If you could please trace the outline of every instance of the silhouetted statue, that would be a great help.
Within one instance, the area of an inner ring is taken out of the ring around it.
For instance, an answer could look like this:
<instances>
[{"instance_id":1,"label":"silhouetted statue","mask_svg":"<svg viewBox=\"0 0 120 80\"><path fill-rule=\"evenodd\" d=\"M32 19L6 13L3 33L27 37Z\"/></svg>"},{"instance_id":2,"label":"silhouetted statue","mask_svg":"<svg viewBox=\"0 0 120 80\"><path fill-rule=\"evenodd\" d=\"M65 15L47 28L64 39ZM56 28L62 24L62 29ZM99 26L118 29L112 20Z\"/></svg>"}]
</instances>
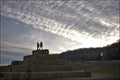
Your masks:
<instances>
[{"instance_id":1,"label":"silhouetted statue","mask_svg":"<svg viewBox=\"0 0 120 80\"><path fill-rule=\"evenodd\" d=\"M37 41L37 51L39 48L39 43Z\"/></svg>"},{"instance_id":2,"label":"silhouetted statue","mask_svg":"<svg viewBox=\"0 0 120 80\"><path fill-rule=\"evenodd\" d=\"M38 43L40 42L37 42L37 50L42 49L43 51L43 43L42 42Z\"/></svg>"},{"instance_id":3,"label":"silhouetted statue","mask_svg":"<svg viewBox=\"0 0 120 80\"><path fill-rule=\"evenodd\" d=\"M43 44L44 43L40 42L40 48L43 49Z\"/></svg>"}]
</instances>

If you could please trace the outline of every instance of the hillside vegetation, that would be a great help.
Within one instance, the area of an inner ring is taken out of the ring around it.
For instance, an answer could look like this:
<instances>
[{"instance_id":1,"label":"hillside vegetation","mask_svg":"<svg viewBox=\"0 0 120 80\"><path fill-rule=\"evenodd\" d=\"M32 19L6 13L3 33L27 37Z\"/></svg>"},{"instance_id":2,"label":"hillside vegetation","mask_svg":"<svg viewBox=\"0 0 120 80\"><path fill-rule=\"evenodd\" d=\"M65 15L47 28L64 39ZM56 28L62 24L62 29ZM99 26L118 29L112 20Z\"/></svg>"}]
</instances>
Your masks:
<instances>
[{"instance_id":1,"label":"hillside vegetation","mask_svg":"<svg viewBox=\"0 0 120 80\"><path fill-rule=\"evenodd\" d=\"M62 59L68 61L81 61L96 60L119 60L120 58L119 50L120 48L120 41L119 41L115 43L104 47L92 48L82 48L74 50L63 52L61 54L55 55L58 59ZM102 53L102 57L101 55Z\"/></svg>"}]
</instances>

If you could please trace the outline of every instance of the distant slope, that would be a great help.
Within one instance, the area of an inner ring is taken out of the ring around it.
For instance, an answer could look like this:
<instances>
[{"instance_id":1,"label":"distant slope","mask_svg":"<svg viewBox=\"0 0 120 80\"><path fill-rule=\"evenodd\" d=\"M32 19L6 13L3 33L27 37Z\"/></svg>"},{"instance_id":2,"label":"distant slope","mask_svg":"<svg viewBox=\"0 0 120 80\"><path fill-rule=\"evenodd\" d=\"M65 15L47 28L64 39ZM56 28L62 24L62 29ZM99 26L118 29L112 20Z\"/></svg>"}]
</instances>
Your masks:
<instances>
[{"instance_id":1,"label":"distant slope","mask_svg":"<svg viewBox=\"0 0 120 80\"><path fill-rule=\"evenodd\" d=\"M67 61L74 61L89 60L99 60L103 59L108 60L119 60L120 58L119 49L120 51L120 41L119 41L115 43L114 44L103 47L95 48L83 48L70 51L63 52L60 54L59 54L55 56L59 59L63 59ZM103 55L103 57L101 57L101 52Z\"/></svg>"}]
</instances>

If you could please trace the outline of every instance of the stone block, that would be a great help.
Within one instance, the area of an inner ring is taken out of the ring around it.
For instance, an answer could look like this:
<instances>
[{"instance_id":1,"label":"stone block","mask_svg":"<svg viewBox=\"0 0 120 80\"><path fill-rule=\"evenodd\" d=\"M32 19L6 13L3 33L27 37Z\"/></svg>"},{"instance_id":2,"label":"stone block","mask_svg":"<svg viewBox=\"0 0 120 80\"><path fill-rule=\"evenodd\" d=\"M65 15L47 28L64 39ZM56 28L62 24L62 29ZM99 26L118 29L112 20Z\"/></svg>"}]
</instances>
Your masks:
<instances>
[{"instance_id":1,"label":"stone block","mask_svg":"<svg viewBox=\"0 0 120 80\"><path fill-rule=\"evenodd\" d=\"M22 65L15 65L13 66L12 67L12 72L25 72L26 70L26 66Z\"/></svg>"},{"instance_id":2,"label":"stone block","mask_svg":"<svg viewBox=\"0 0 120 80\"><path fill-rule=\"evenodd\" d=\"M31 77L29 78L32 80L39 80L43 79L44 80L48 79L48 80L56 78L75 78L79 77L77 78L84 77L91 77L91 73L89 72L73 71L60 71L56 72L40 72L30 73Z\"/></svg>"},{"instance_id":3,"label":"stone block","mask_svg":"<svg viewBox=\"0 0 120 80\"><path fill-rule=\"evenodd\" d=\"M23 65L23 61L12 61L12 65Z\"/></svg>"},{"instance_id":4,"label":"stone block","mask_svg":"<svg viewBox=\"0 0 120 80\"><path fill-rule=\"evenodd\" d=\"M48 55L49 54L49 50L47 49L43 49L45 50L36 50L32 51L32 54L35 55Z\"/></svg>"}]
</instances>

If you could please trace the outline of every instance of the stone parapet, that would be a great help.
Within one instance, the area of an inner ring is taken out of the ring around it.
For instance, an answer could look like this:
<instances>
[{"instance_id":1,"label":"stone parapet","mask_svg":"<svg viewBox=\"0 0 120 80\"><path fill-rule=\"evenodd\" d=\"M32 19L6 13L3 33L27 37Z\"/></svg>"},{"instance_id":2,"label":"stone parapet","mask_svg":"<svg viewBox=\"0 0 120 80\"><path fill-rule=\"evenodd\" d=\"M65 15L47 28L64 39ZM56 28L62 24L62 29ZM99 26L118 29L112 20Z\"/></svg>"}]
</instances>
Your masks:
<instances>
[{"instance_id":1,"label":"stone parapet","mask_svg":"<svg viewBox=\"0 0 120 80\"><path fill-rule=\"evenodd\" d=\"M36 55L48 55L49 54L49 50L47 49L43 49L45 50L36 50L32 51L32 52L33 57L34 55L38 56Z\"/></svg>"}]
</instances>

